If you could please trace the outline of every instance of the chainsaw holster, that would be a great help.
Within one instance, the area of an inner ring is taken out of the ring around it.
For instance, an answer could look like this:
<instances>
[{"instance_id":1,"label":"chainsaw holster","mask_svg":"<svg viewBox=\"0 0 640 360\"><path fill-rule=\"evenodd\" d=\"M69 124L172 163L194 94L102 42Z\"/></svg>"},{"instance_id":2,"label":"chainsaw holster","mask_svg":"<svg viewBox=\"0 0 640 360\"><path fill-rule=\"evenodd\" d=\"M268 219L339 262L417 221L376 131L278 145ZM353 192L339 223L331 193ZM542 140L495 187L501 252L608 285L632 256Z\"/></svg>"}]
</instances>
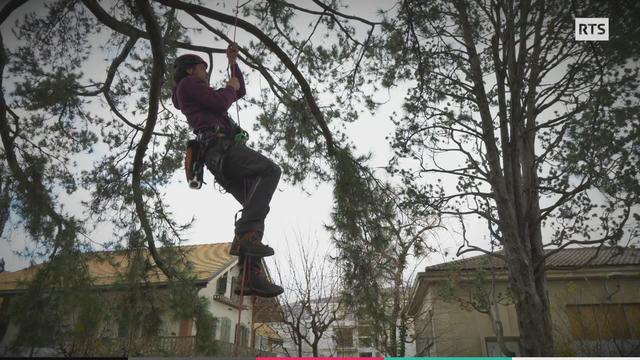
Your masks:
<instances>
[{"instance_id":1,"label":"chainsaw holster","mask_svg":"<svg viewBox=\"0 0 640 360\"><path fill-rule=\"evenodd\" d=\"M204 144L197 140L193 139L187 142L187 145L185 161L185 171L188 184L191 189L200 189L202 185L203 181L204 153Z\"/></svg>"}]
</instances>

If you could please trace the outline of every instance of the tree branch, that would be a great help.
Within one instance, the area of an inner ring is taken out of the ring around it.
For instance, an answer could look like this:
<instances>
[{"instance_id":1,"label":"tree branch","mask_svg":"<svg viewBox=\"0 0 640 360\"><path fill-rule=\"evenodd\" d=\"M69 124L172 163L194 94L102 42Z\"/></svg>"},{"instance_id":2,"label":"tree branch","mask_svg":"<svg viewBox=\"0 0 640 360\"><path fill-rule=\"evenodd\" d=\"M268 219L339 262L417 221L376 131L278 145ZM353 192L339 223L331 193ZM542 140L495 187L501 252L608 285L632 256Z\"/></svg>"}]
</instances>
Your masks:
<instances>
[{"instance_id":1,"label":"tree branch","mask_svg":"<svg viewBox=\"0 0 640 360\"><path fill-rule=\"evenodd\" d=\"M10 0L0 11L0 24L1 24L9 17L11 13L17 9L19 7L27 2L27 0Z\"/></svg>"},{"instance_id":2,"label":"tree branch","mask_svg":"<svg viewBox=\"0 0 640 360\"><path fill-rule=\"evenodd\" d=\"M165 66L163 41L161 29L155 19L153 10L147 0L136 0L136 7L142 16L145 22L147 31L150 35L150 38L153 61L149 90L149 104L148 115L144 130L135 152L132 177L132 188L136 211L145 235L148 248L158 267L169 279L174 279L178 278L178 273L171 267L167 265L158 253L155 246L153 230L147 215L141 185L141 179L143 171L143 160L156 123L161 93L161 88Z\"/></svg>"},{"instance_id":3,"label":"tree branch","mask_svg":"<svg viewBox=\"0 0 640 360\"><path fill-rule=\"evenodd\" d=\"M146 32L139 29L129 24L120 21L105 11L100 5L97 0L82 0L83 4L94 14L99 21L118 33L124 34L130 37L144 38L145 39L150 40L150 35ZM221 50L205 46L193 45L188 43L176 41L169 43L183 49L184 49L206 53L213 52L219 52Z\"/></svg>"}]
</instances>

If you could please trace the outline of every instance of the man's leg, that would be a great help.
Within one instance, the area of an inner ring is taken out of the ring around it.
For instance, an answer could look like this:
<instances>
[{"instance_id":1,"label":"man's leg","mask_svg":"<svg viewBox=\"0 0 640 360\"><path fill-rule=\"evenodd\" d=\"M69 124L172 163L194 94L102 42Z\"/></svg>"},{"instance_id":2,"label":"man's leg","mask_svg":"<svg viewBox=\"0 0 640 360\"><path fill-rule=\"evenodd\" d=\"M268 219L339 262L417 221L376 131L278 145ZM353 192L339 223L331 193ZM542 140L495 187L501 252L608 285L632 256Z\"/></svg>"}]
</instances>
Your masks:
<instances>
[{"instance_id":1,"label":"man's leg","mask_svg":"<svg viewBox=\"0 0 640 360\"><path fill-rule=\"evenodd\" d=\"M264 230L264 219L269 210L269 203L277 185L280 175L280 168L270 160L256 152L242 145L232 145L223 155L223 150L226 146L213 146L207 153L205 159L206 164L218 183L238 201L244 207L241 218L236 224L236 233L231 247L230 254L239 256L240 276L237 286L233 291L239 295L243 276L247 276L243 291L243 295L254 295L262 297L274 297L284 293L283 288L270 282L267 278L263 268L260 263L260 257L273 255L273 249L261 243L262 234ZM247 273L244 272L245 258L247 261ZM252 221L246 221L248 212ZM259 207L266 206L266 210ZM235 168L238 163L240 168ZM265 188L265 184L271 184ZM267 181L263 182L264 177Z\"/></svg>"},{"instance_id":2,"label":"man's leg","mask_svg":"<svg viewBox=\"0 0 640 360\"><path fill-rule=\"evenodd\" d=\"M230 251L232 255L238 255L242 252L247 255L259 257L270 256L274 254L273 249L265 245L261 241L264 230L264 220L269 210L269 203L278 183L281 171L277 165L267 158L243 145L233 144L227 148L228 143L224 146L219 144L208 150L206 157L206 165L215 176L217 182L239 202L243 205L242 216L236 223L235 237ZM223 158L222 152L226 148Z\"/></svg>"},{"instance_id":3,"label":"man's leg","mask_svg":"<svg viewBox=\"0 0 640 360\"><path fill-rule=\"evenodd\" d=\"M281 286L271 283L268 279L259 258L251 257L240 255L239 257L240 275L235 287L233 290L236 295L240 295L241 293L245 296L255 295L261 297L274 297L281 294L285 291ZM245 258L247 261L245 274ZM241 287L244 282L244 287L241 292ZM246 273L246 278L242 280Z\"/></svg>"},{"instance_id":4,"label":"man's leg","mask_svg":"<svg viewBox=\"0 0 640 360\"><path fill-rule=\"evenodd\" d=\"M238 193L238 187L242 186L243 195L240 199L244 200L243 205L242 215L236 224L236 233L242 234L251 231L264 232L264 221L270 209L269 204L276 189L281 175L281 170L279 166L263 155L241 144L235 144L227 151L224 162L224 173L233 184L233 191Z\"/></svg>"}]
</instances>

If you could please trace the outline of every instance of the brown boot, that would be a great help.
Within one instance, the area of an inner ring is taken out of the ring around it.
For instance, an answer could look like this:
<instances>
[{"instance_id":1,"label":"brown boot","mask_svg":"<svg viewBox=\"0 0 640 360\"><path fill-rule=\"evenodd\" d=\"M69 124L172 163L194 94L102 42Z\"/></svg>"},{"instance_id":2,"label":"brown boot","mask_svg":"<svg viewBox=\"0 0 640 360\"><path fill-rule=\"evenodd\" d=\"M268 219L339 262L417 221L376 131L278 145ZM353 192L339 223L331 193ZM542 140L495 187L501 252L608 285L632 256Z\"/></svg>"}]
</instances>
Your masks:
<instances>
[{"instance_id":1,"label":"brown boot","mask_svg":"<svg viewBox=\"0 0 640 360\"><path fill-rule=\"evenodd\" d=\"M244 284L243 296L249 296L254 295L260 297L264 297L268 298L277 296L283 293L284 289L280 286L269 282L259 265L250 265L250 273ZM240 295L241 291L240 287L241 285L243 273L241 271L239 278L239 280L233 292L237 295Z\"/></svg>"},{"instance_id":2,"label":"brown boot","mask_svg":"<svg viewBox=\"0 0 640 360\"><path fill-rule=\"evenodd\" d=\"M261 242L262 234L257 231L249 231L241 234L235 234L230 250L230 254L236 256L242 255L256 257L265 257L274 255L274 250L267 245L265 245Z\"/></svg>"}]
</instances>

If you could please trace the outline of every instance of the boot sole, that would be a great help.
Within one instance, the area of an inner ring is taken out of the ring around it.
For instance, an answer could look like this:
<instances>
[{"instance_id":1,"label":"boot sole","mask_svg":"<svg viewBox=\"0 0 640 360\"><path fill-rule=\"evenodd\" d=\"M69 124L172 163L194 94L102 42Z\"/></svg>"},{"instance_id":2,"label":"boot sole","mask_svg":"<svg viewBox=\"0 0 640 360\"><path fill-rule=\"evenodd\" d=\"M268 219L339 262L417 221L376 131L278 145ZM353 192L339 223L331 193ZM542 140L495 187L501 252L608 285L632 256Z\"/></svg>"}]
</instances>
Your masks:
<instances>
[{"instance_id":1,"label":"boot sole","mask_svg":"<svg viewBox=\"0 0 640 360\"><path fill-rule=\"evenodd\" d=\"M274 255L274 251L273 250L268 253L264 253L246 252L242 252L243 255L262 258L263 257L273 256ZM240 249L231 249L229 253L234 256L239 256L241 253Z\"/></svg>"}]
</instances>

